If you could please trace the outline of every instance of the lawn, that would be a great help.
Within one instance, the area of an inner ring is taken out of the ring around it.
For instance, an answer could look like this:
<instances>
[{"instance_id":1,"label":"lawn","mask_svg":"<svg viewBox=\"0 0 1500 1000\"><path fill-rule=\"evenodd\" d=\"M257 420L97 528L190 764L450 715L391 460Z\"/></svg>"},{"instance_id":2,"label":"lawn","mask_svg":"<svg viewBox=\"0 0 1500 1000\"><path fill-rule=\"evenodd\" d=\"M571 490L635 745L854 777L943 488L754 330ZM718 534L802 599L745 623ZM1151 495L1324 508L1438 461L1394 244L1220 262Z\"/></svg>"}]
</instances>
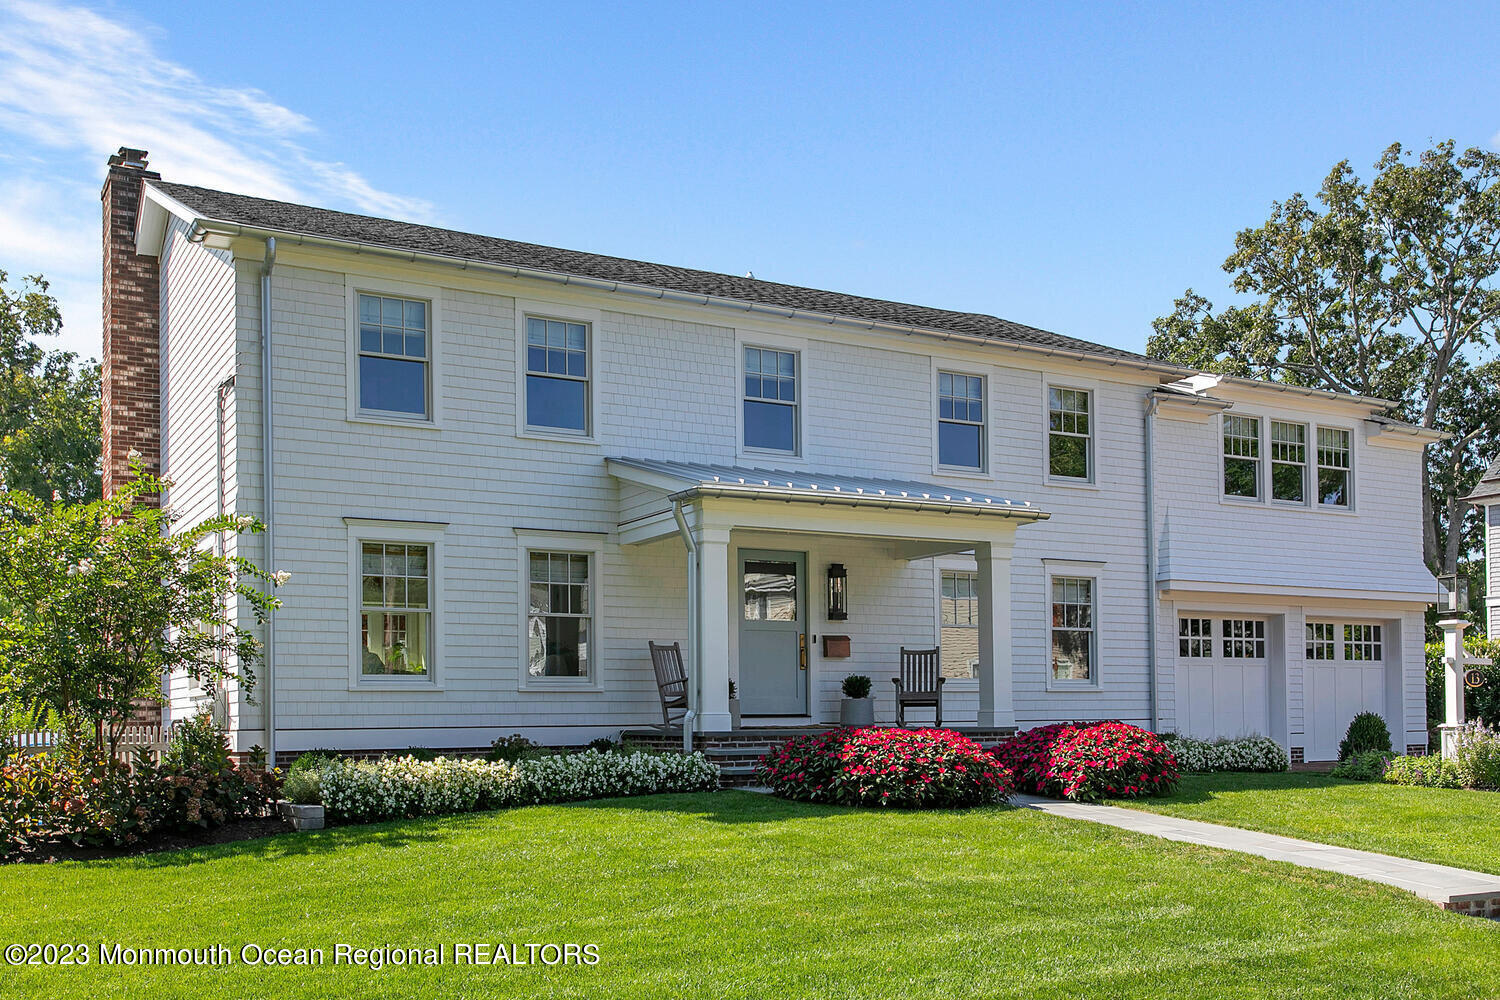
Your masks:
<instances>
[{"instance_id":1,"label":"lawn","mask_svg":"<svg viewBox=\"0 0 1500 1000\"><path fill-rule=\"evenodd\" d=\"M0 942L103 942L175 948L226 944L324 948L331 963L334 944L437 946L468 942L588 943L599 946L596 966L317 968L18 968L0 972L0 994L29 997L426 997L449 996L804 997L1070 996L1124 998L1356 997L1411 998L1470 994L1500 979L1500 925L1449 914L1392 888L1016 809L901 814L800 805L738 791L544 807L335 830L115 861L0 868Z\"/></svg>"},{"instance_id":2,"label":"lawn","mask_svg":"<svg viewBox=\"0 0 1500 1000\"><path fill-rule=\"evenodd\" d=\"M1114 803L1159 813L1301 838L1313 841L1500 874L1500 792L1417 788L1370 782L1353 782L1318 774L1286 773L1282 774L1189 774L1171 797Z\"/></svg>"}]
</instances>

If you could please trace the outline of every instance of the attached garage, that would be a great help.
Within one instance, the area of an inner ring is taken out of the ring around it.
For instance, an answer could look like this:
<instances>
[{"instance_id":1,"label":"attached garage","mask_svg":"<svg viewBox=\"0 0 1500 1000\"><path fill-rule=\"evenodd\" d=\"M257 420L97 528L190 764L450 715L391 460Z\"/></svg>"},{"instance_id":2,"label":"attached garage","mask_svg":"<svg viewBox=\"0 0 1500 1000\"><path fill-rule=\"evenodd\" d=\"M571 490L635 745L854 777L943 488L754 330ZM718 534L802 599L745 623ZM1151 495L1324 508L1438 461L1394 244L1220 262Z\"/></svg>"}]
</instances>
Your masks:
<instances>
[{"instance_id":1,"label":"attached garage","mask_svg":"<svg viewBox=\"0 0 1500 1000\"><path fill-rule=\"evenodd\" d=\"M1337 760L1337 748L1355 715L1363 711L1371 711L1391 719L1387 701L1387 687L1385 630L1381 624L1310 620L1306 624L1306 647L1304 665L1304 757L1310 761Z\"/></svg>"},{"instance_id":2,"label":"attached garage","mask_svg":"<svg viewBox=\"0 0 1500 1000\"><path fill-rule=\"evenodd\" d=\"M1270 718L1271 665L1267 642L1267 622L1266 618L1186 615L1178 619L1177 696L1177 731L1182 735L1205 739L1251 735L1271 735Z\"/></svg>"}]
</instances>

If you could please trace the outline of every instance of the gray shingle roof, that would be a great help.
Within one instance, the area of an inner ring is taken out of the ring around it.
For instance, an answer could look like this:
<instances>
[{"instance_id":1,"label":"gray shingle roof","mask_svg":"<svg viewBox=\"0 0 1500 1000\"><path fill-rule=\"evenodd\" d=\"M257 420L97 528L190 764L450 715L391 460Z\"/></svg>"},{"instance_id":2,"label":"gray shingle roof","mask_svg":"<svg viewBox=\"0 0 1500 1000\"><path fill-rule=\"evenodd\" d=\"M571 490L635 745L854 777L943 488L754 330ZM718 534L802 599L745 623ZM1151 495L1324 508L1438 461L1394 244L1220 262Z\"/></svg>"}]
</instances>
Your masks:
<instances>
[{"instance_id":1,"label":"gray shingle roof","mask_svg":"<svg viewBox=\"0 0 1500 1000\"><path fill-rule=\"evenodd\" d=\"M738 300L763 305L982 337L1010 343L1145 362L1143 355L1038 329L985 314L952 311L711 272L525 243L421 225L358 215L152 179L150 184L203 218L253 227L498 264Z\"/></svg>"},{"instance_id":2,"label":"gray shingle roof","mask_svg":"<svg viewBox=\"0 0 1500 1000\"><path fill-rule=\"evenodd\" d=\"M1497 456L1491 463L1475 488L1468 496L1462 499L1472 501L1500 496L1500 456Z\"/></svg>"}]
</instances>

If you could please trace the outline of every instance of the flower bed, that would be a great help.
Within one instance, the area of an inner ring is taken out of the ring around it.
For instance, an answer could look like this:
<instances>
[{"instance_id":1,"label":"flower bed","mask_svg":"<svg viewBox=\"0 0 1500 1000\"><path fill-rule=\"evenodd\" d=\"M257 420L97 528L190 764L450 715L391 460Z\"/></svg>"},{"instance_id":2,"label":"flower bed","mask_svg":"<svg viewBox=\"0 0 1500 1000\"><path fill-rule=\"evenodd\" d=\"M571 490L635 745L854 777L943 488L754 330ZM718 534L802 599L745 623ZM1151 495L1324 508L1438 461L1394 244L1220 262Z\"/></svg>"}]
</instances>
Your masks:
<instances>
[{"instance_id":1,"label":"flower bed","mask_svg":"<svg viewBox=\"0 0 1500 1000\"><path fill-rule=\"evenodd\" d=\"M1180 770L1194 772L1281 772L1289 769L1289 758L1286 750L1272 739L1258 736L1209 741L1178 736L1163 739L1175 757Z\"/></svg>"},{"instance_id":2,"label":"flower bed","mask_svg":"<svg viewBox=\"0 0 1500 1000\"><path fill-rule=\"evenodd\" d=\"M1082 725L1056 724L1040 727L1018 735L998 745L993 755L1012 770L1018 789L1046 796L1081 801L1169 794L1180 778L1176 756L1158 736L1141 728L1117 722L1102 722Z\"/></svg>"},{"instance_id":3,"label":"flower bed","mask_svg":"<svg viewBox=\"0 0 1500 1000\"><path fill-rule=\"evenodd\" d=\"M975 742L955 732L941 729L909 730L871 727L791 738L761 759L759 778L778 796L801 801L908 808L962 807L1006 800L1012 787L1010 771Z\"/></svg>"},{"instance_id":4,"label":"flower bed","mask_svg":"<svg viewBox=\"0 0 1500 1000\"><path fill-rule=\"evenodd\" d=\"M711 791L719 786L719 769L702 754L607 753L588 748L580 753L525 759L519 763L519 781L516 791L517 801L522 804L574 801L598 798L678 792Z\"/></svg>"}]
</instances>

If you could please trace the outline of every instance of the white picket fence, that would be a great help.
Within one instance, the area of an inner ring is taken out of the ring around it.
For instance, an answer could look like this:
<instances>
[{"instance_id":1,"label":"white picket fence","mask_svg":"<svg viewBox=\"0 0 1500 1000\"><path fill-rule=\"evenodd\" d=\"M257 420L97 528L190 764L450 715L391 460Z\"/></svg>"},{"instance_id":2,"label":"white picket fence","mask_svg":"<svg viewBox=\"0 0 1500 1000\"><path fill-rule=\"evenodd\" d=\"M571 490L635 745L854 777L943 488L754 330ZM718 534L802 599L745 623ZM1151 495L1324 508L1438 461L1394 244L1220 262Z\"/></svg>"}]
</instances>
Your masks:
<instances>
[{"instance_id":1,"label":"white picket fence","mask_svg":"<svg viewBox=\"0 0 1500 1000\"><path fill-rule=\"evenodd\" d=\"M115 757L127 761L133 758L138 748L145 748L152 760L158 762L165 751L170 734L170 728L158 725L128 724L122 729L115 750ZM60 745L63 739L62 731L46 730L35 730L11 734L9 738L23 753L49 749Z\"/></svg>"}]
</instances>

